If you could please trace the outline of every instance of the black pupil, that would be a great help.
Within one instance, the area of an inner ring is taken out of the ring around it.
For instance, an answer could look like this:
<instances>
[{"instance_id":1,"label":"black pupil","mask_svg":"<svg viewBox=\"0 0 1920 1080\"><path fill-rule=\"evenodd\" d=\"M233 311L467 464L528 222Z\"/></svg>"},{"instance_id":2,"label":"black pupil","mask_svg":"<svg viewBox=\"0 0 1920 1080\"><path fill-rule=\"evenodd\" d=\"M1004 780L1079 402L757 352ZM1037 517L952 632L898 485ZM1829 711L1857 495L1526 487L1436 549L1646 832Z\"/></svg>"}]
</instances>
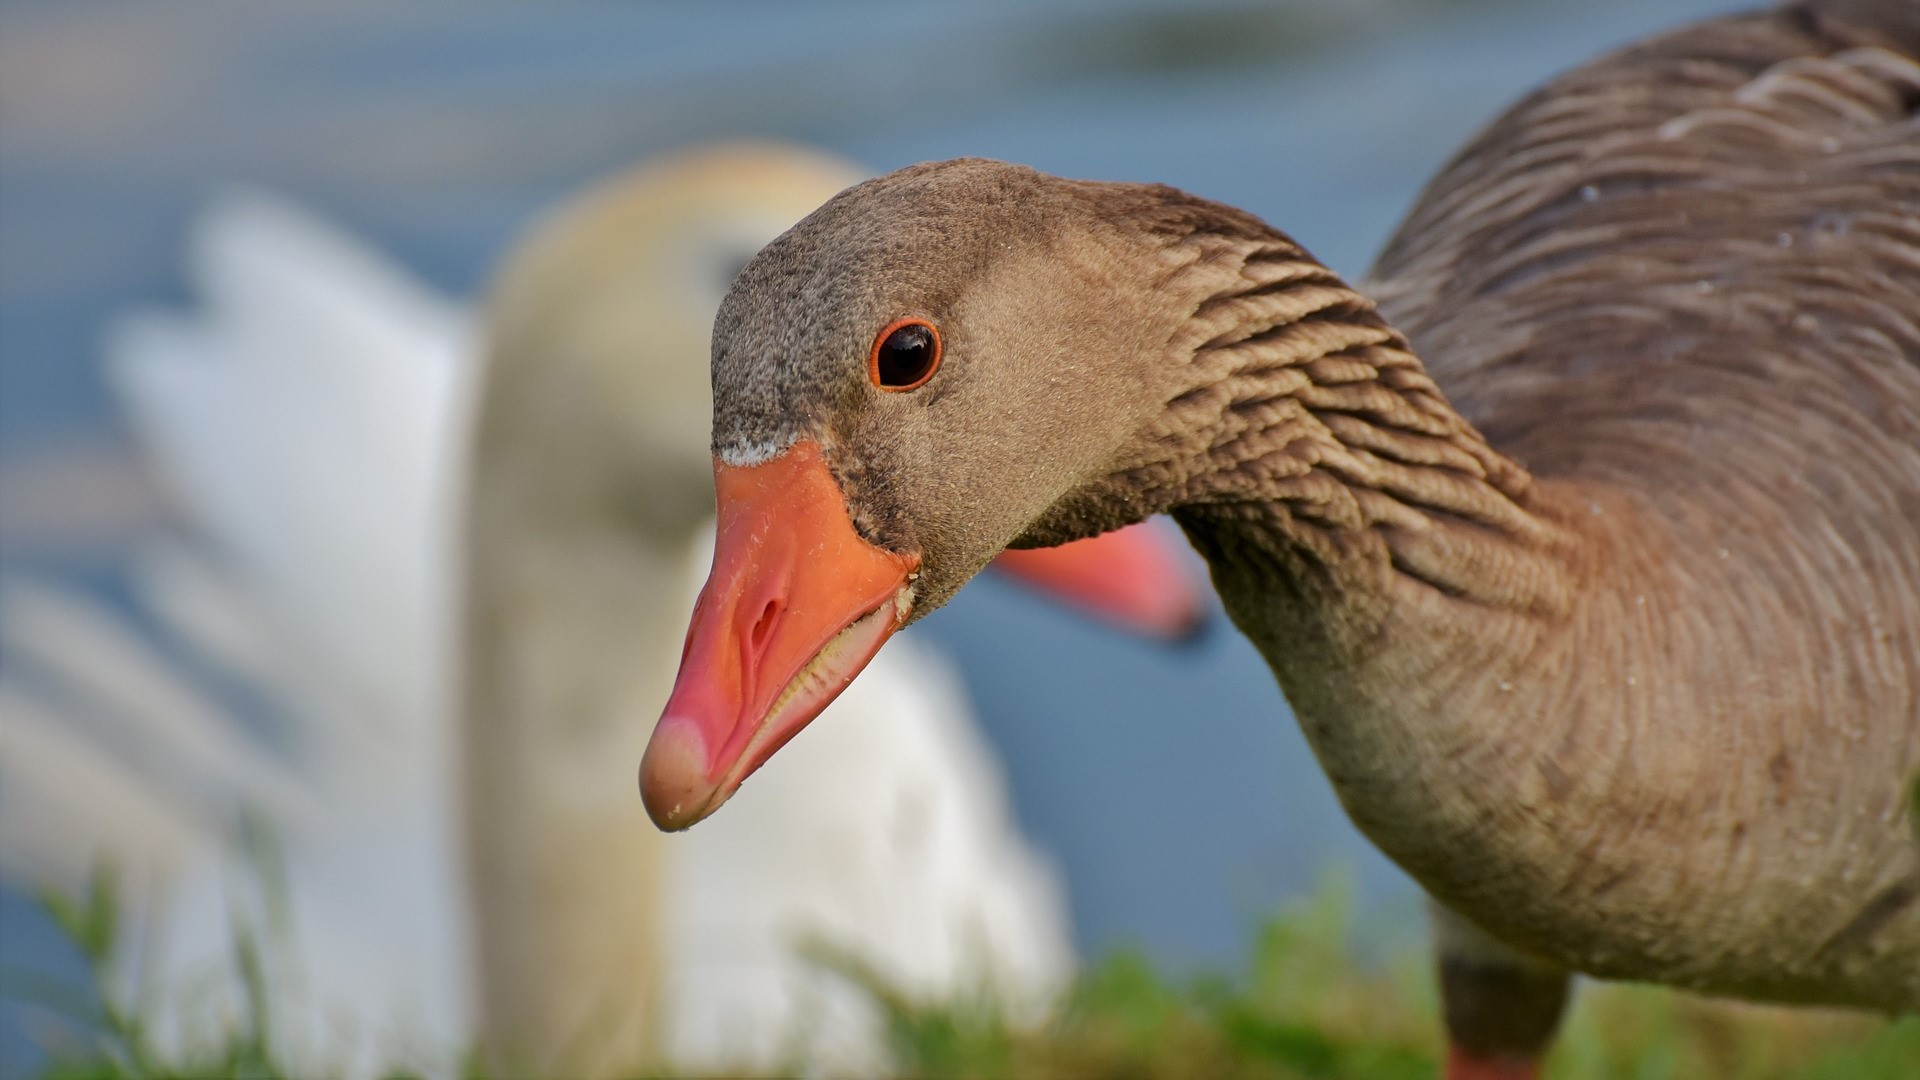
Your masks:
<instances>
[{"instance_id":1,"label":"black pupil","mask_svg":"<svg viewBox=\"0 0 1920 1080\"><path fill-rule=\"evenodd\" d=\"M902 387L911 385L926 377L935 361L935 345L932 333L926 326L916 324L901 327L889 334L879 348L877 360L877 371L881 385L888 387Z\"/></svg>"}]
</instances>

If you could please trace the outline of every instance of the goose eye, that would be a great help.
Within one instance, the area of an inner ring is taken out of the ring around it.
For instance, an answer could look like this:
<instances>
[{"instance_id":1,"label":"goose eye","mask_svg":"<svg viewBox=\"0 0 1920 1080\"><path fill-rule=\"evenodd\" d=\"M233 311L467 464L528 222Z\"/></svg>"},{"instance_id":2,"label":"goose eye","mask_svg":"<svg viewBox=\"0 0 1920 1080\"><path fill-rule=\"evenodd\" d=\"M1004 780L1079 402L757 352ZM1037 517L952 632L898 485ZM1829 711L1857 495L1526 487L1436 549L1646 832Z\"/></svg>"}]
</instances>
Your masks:
<instances>
[{"instance_id":1,"label":"goose eye","mask_svg":"<svg viewBox=\"0 0 1920 1080\"><path fill-rule=\"evenodd\" d=\"M929 321L918 318L905 318L893 322L876 337L869 362L869 376L874 385L883 390L896 392L911 391L925 384L937 370L941 357L941 344L938 332Z\"/></svg>"}]
</instances>

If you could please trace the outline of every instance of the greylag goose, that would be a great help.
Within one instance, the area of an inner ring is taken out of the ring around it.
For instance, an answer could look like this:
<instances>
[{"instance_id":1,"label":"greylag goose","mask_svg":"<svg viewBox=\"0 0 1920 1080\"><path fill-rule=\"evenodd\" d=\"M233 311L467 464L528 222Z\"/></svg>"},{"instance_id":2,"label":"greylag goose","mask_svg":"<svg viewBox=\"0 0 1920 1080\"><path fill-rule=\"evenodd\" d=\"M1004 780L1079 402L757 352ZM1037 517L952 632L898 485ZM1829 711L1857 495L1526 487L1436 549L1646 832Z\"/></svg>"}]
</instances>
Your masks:
<instances>
[{"instance_id":1,"label":"greylag goose","mask_svg":"<svg viewBox=\"0 0 1920 1080\"><path fill-rule=\"evenodd\" d=\"M481 354L469 314L363 245L285 201L255 193L219 199L196 226L190 268L202 305L190 314L141 313L113 335L109 376L195 538L147 536L131 573L148 617L135 623L69 591L10 578L0 613L0 872L73 890L102 861L119 865L145 934L143 986L215 990L165 995L163 1039L180 1046L210 1039L241 1005L224 992L232 919L257 920L236 824L248 812L278 833L291 909L274 968L277 1051L297 1071L361 1076L401 1067L443 1075L480 1030L502 1054L572 1075L613 1072L660 1053L689 1068L876 1068L883 1043L869 1002L794 952L809 933L849 949L920 995L959 994L991 978L1002 991L1035 1004L1071 972L1072 948L1059 885L1010 820L999 770L948 667L923 649L902 652L842 700L792 765L743 796L740 816L669 852L633 801L628 764L644 737L630 722L663 702L707 552L705 335L728 278L755 249L857 176L824 156L770 146L701 150L634 170L561 209L509 260L488 309L493 374L476 464L468 464ZM1195 611L1160 547L1136 534L1130 545L1083 549L1035 575L1145 629L1174 630ZM478 607L468 726L451 707L459 641L451 566L468 482L485 517L470 594ZM1079 572L1114 554L1145 573L1150 594L1085 593ZM209 689L245 686L273 718L262 718ZM851 764L859 772L826 798L810 782ZM589 495L618 489L630 498L594 517ZM457 766L464 755L474 773L463 813ZM802 1022L812 1037L807 1057L790 1058ZM516 481L543 498L511 500ZM510 591L541 573L532 596Z\"/></svg>"},{"instance_id":2,"label":"greylag goose","mask_svg":"<svg viewBox=\"0 0 1920 1080\"><path fill-rule=\"evenodd\" d=\"M762 251L730 289L713 331L713 455L720 496L718 547L674 692L641 764L642 795L656 824L679 830L713 812L903 625L940 605L1002 548L1057 544L1170 510L1208 561L1229 615L1265 656L1352 819L1434 898L1451 1077L1535 1076L1574 971L1760 1000L1906 1010L1920 1006L1920 840L1901 808L1920 761L1920 7L1907 0L1814 0L1684 28L1589 63L1523 99L1473 141L1431 182L1359 291L1255 216L1160 185L1074 181L978 158L912 166L849 189ZM1158 791L1169 815L1205 792Z\"/></svg>"}]
</instances>

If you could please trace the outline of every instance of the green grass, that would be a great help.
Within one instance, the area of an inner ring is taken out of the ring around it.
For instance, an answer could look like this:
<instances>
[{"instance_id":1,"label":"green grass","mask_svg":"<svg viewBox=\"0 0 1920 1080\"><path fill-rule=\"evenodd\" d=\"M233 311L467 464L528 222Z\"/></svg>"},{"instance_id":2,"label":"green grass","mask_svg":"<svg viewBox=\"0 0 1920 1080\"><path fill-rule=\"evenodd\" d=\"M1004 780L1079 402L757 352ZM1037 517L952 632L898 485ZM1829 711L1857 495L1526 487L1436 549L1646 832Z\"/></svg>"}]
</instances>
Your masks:
<instances>
[{"instance_id":1,"label":"green grass","mask_svg":"<svg viewBox=\"0 0 1920 1080\"><path fill-rule=\"evenodd\" d=\"M830 961L878 1000L888 1018L894 1057L902 1074L961 1079L1002 1077L1251 1078L1337 1077L1358 1080L1413 1080L1434 1075L1434 996L1418 958L1404 954L1393 963L1375 967L1355 962L1348 938L1349 891L1332 886L1268 922L1257 936L1247 971L1233 978L1214 974L1176 980L1159 973L1138 953L1122 952L1108 957L1083 976L1051 1022L1036 1028L1011 1024L990 1000L928 1004L910 1003L868 972Z\"/></svg>"},{"instance_id":2,"label":"green grass","mask_svg":"<svg viewBox=\"0 0 1920 1080\"><path fill-rule=\"evenodd\" d=\"M1425 1080L1436 1073L1439 1042L1436 1000L1424 957L1411 945L1373 963L1357 959L1349 891L1335 884L1265 923L1241 972L1171 979L1131 951L1109 956L1086 972L1045 1024L1017 1023L998 1002L983 993L945 1002L917 1002L852 957L820 945L807 950L812 959L865 989L886 1018L892 1060L898 1075L954 1079L1173 1080L1216 1077L1255 1080ZM1593 985L1582 990L1548 1070L1549 1080L1913 1080L1920 1075L1920 1016L1890 1023L1856 1015L1771 1009L1711 1002L1651 987ZM69 1015L79 1036L58 1043L44 1080L291 1078L298 1075L275 1044L261 928L236 924L232 960L243 1008L211 1037L182 1050L161 1051L144 1016L156 1003L119 1000L113 990L121 917L111 875L101 874L84 897L45 896L46 908L91 966L92 986L73 988L26 987L30 996ZM465 1080L491 1080L486 1069L468 1064Z\"/></svg>"},{"instance_id":3,"label":"green grass","mask_svg":"<svg viewBox=\"0 0 1920 1080\"><path fill-rule=\"evenodd\" d=\"M1057 1018L1042 1028L1021 1030L981 1003L921 1005L906 1002L868 974L850 972L887 1009L900 1073L931 1078L1167 1078L1411 1080L1436 1076L1440 1043L1437 1000L1424 954L1408 948L1380 965L1356 960L1347 890L1329 886L1307 901L1280 913L1262 928L1243 973L1174 980L1157 973L1137 954L1110 956L1084 976ZM1548 1080L1909 1080L1920 1078L1920 1016L1892 1023L1851 1013L1767 1008L1704 1000L1655 987L1589 984L1579 993L1548 1069Z\"/></svg>"},{"instance_id":4,"label":"green grass","mask_svg":"<svg viewBox=\"0 0 1920 1080\"><path fill-rule=\"evenodd\" d=\"M50 891L42 892L42 905L86 961L91 985L83 988L58 988L28 984L23 995L66 1016L79 1037L56 1047L45 1080L136 1077L156 1080L275 1077L290 1075L275 1055L263 954L255 928L238 922L233 929L233 959L242 1005L237 1018L214 1039L170 1054L158 1049L146 1018L154 1003L131 1001L115 989L114 971L119 963L122 918L114 874L96 873L85 896L71 897Z\"/></svg>"}]
</instances>

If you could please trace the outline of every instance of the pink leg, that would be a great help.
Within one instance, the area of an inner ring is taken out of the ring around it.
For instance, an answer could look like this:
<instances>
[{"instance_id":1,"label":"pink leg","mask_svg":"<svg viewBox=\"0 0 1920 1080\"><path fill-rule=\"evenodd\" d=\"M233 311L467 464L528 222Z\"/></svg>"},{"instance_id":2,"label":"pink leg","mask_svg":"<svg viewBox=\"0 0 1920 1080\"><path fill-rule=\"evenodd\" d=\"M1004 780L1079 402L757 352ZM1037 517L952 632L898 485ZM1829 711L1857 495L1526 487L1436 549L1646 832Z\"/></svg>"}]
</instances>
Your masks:
<instances>
[{"instance_id":1,"label":"pink leg","mask_svg":"<svg viewBox=\"0 0 1920 1080\"><path fill-rule=\"evenodd\" d=\"M1443 1080L1538 1080L1568 996L1571 979L1568 971L1536 958L1520 954L1436 903L1432 908L1444 1019L1449 1047Z\"/></svg>"},{"instance_id":2,"label":"pink leg","mask_svg":"<svg viewBox=\"0 0 1920 1080\"><path fill-rule=\"evenodd\" d=\"M1459 1047L1450 1047L1444 1072L1444 1080L1540 1080L1542 1066L1537 1058L1513 1056L1477 1056Z\"/></svg>"}]
</instances>

